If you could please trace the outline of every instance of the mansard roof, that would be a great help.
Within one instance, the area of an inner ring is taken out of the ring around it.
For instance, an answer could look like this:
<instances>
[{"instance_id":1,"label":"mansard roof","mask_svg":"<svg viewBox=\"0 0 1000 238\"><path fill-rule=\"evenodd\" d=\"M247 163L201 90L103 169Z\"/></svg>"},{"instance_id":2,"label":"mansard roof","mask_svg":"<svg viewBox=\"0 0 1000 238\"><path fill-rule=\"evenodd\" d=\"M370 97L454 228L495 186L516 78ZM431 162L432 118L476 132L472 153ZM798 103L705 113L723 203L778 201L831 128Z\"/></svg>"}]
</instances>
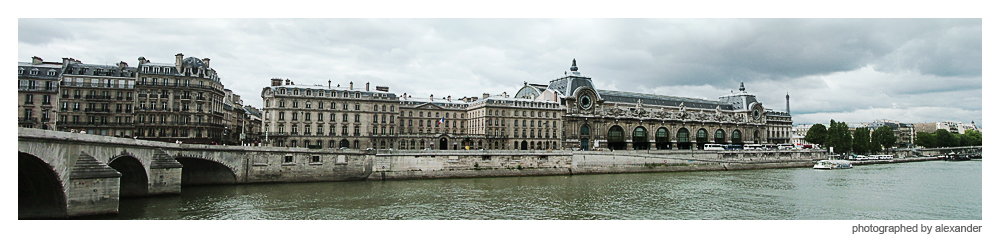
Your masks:
<instances>
[{"instance_id":1,"label":"mansard roof","mask_svg":"<svg viewBox=\"0 0 1000 238\"><path fill-rule=\"evenodd\" d=\"M568 76L550 81L547 87L548 89L552 89L560 93L560 96L563 97L574 94L572 93L578 88L586 86L596 90L596 87L592 83L589 77L578 76L572 75L574 76Z\"/></svg>"},{"instance_id":2,"label":"mansard roof","mask_svg":"<svg viewBox=\"0 0 1000 238\"><path fill-rule=\"evenodd\" d=\"M690 108L714 109L718 107L724 110L733 110L733 106L721 101L717 101L691 98L637 93L605 90L597 90L606 103L636 104L640 99L643 105L672 106L676 107L683 103L685 107Z\"/></svg>"},{"instance_id":3,"label":"mansard roof","mask_svg":"<svg viewBox=\"0 0 1000 238\"><path fill-rule=\"evenodd\" d=\"M99 76L122 77L135 77L136 67L120 67L116 65L103 65L93 64L73 63L65 65L62 71L63 74L72 75L88 75Z\"/></svg>"},{"instance_id":4,"label":"mansard roof","mask_svg":"<svg viewBox=\"0 0 1000 238\"><path fill-rule=\"evenodd\" d=\"M194 57L189 57L182 60L182 68L200 68L209 69L208 65L202 60Z\"/></svg>"}]
</instances>

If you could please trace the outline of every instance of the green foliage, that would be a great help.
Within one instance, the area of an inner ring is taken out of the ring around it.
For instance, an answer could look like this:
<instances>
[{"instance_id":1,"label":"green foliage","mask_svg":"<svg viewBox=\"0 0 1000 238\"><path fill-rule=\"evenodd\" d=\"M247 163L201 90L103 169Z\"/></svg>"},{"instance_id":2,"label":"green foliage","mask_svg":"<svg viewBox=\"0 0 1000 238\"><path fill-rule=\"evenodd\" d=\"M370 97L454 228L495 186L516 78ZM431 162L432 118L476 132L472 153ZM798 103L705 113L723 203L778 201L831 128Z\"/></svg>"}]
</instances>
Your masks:
<instances>
[{"instance_id":1,"label":"green foliage","mask_svg":"<svg viewBox=\"0 0 1000 238\"><path fill-rule=\"evenodd\" d=\"M916 134L916 138L914 138L914 142L917 146L921 146L927 148L933 148L937 147L936 145L935 134L924 132L917 132Z\"/></svg>"},{"instance_id":2,"label":"green foliage","mask_svg":"<svg viewBox=\"0 0 1000 238\"><path fill-rule=\"evenodd\" d=\"M972 137L966 134L959 134L955 136L957 136L959 140L959 146L971 146L972 144Z\"/></svg>"},{"instance_id":3,"label":"green foliage","mask_svg":"<svg viewBox=\"0 0 1000 238\"><path fill-rule=\"evenodd\" d=\"M516 169L518 170L522 170L524 168L520 165L517 165Z\"/></svg>"},{"instance_id":4,"label":"green foliage","mask_svg":"<svg viewBox=\"0 0 1000 238\"><path fill-rule=\"evenodd\" d=\"M867 127L863 127L861 128L856 128L853 134L853 142L852 144L853 152L859 154L868 154L872 150L871 133Z\"/></svg>"},{"instance_id":5,"label":"green foliage","mask_svg":"<svg viewBox=\"0 0 1000 238\"><path fill-rule=\"evenodd\" d=\"M935 141L936 147L955 147L961 145L958 137L954 135L946 129L939 129L934 132L935 137Z\"/></svg>"},{"instance_id":6,"label":"green foliage","mask_svg":"<svg viewBox=\"0 0 1000 238\"><path fill-rule=\"evenodd\" d=\"M894 130L890 126L884 125L875 130L872 134L872 138L873 146L879 147L879 146L883 149L888 149L892 147L896 144L896 138Z\"/></svg>"},{"instance_id":7,"label":"green foliage","mask_svg":"<svg viewBox=\"0 0 1000 238\"><path fill-rule=\"evenodd\" d=\"M970 144L968 145L973 146L981 146L982 144L982 136L981 132L973 129L969 129L965 131L965 135L969 136Z\"/></svg>"},{"instance_id":8,"label":"green foliage","mask_svg":"<svg viewBox=\"0 0 1000 238\"><path fill-rule=\"evenodd\" d=\"M827 130L826 126L817 123L812 126L807 132L806 136L804 138L807 142L820 145L825 145L827 138Z\"/></svg>"},{"instance_id":9,"label":"green foliage","mask_svg":"<svg viewBox=\"0 0 1000 238\"><path fill-rule=\"evenodd\" d=\"M846 123L842 122L837 122L831 119L829 128L827 131L827 138L825 146L829 147L833 147L835 153L847 153L851 151L853 143L852 142L852 137L850 133L849 129Z\"/></svg>"}]
</instances>

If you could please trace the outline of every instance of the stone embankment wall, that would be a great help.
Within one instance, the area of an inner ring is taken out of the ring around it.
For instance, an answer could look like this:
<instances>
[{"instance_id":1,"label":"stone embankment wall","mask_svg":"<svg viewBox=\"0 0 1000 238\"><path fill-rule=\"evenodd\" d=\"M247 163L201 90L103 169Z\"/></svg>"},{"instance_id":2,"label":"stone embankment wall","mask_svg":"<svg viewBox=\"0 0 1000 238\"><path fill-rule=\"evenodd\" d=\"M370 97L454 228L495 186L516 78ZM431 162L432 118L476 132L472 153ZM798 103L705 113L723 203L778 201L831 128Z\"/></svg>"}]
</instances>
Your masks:
<instances>
[{"instance_id":1,"label":"stone embankment wall","mask_svg":"<svg viewBox=\"0 0 1000 238\"><path fill-rule=\"evenodd\" d=\"M820 150L793 150L789 151L619 151L612 152L580 151L380 151L374 158L373 172L367 179L372 180L390 180L465 177L485 177L587 174L600 173L626 173L651 172L726 170L807 167L813 166L815 160L825 159L826 153Z\"/></svg>"},{"instance_id":2,"label":"stone embankment wall","mask_svg":"<svg viewBox=\"0 0 1000 238\"><path fill-rule=\"evenodd\" d=\"M374 157L374 151L326 149L318 150L304 150L272 151L262 151L245 155L245 161L251 166L246 166L246 171L236 171L245 173L246 183L295 182L341 181L350 180L363 180L372 173L371 163Z\"/></svg>"},{"instance_id":3,"label":"stone embankment wall","mask_svg":"<svg viewBox=\"0 0 1000 238\"><path fill-rule=\"evenodd\" d=\"M548 175L571 174L572 153L568 151L381 151L374 158L373 172L367 179L372 180L390 180L436 178L471 177L533 176L540 175Z\"/></svg>"}]
</instances>

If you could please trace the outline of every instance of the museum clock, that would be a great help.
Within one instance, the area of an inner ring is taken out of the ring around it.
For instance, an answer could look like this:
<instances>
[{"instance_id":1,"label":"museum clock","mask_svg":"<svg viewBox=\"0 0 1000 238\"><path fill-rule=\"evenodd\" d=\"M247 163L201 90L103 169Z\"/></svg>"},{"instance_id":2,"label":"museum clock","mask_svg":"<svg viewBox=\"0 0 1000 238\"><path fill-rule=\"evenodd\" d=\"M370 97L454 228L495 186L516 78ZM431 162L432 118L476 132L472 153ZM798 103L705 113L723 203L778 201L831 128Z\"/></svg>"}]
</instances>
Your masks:
<instances>
[{"instance_id":1,"label":"museum clock","mask_svg":"<svg viewBox=\"0 0 1000 238\"><path fill-rule=\"evenodd\" d=\"M583 95L580 100L580 104L581 108L587 110L588 108L589 110L592 105L592 101L589 95Z\"/></svg>"}]
</instances>

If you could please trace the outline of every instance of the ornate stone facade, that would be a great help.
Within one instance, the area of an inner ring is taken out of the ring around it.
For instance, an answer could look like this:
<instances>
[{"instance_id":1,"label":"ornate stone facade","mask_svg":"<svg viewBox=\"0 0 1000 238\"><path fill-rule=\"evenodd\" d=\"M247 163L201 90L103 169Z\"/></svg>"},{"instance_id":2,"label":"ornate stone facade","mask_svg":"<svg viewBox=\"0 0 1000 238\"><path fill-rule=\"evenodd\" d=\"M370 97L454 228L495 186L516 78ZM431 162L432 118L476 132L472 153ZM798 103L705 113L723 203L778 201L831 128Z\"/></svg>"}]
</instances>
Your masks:
<instances>
[{"instance_id":1,"label":"ornate stone facade","mask_svg":"<svg viewBox=\"0 0 1000 238\"><path fill-rule=\"evenodd\" d=\"M60 115L59 124L59 129L65 131L85 131L90 134L123 137L132 137L135 129L133 111L135 87L136 67L129 67L125 62L121 62L114 66L90 64L85 64L77 60L64 58L60 86L61 93L59 111Z\"/></svg>"},{"instance_id":2,"label":"ornate stone facade","mask_svg":"<svg viewBox=\"0 0 1000 238\"><path fill-rule=\"evenodd\" d=\"M176 54L174 63L153 63L143 57L138 58L139 63L137 67L135 112L135 136L141 139L155 140L172 142L179 141L186 143L219 144L238 144L238 141L227 140L225 133L228 126L224 106L225 93L220 78L210 66L208 58L200 59L192 57L184 58L182 54Z\"/></svg>"},{"instance_id":3,"label":"ornate stone facade","mask_svg":"<svg viewBox=\"0 0 1000 238\"><path fill-rule=\"evenodd\" d=\"M746 92L741 82L740 92L722 96L719 101L595 89L591 78L581 75L574 59L573 65L565 77L550 81L548 85L526 84L517 93L518 97L541 98L558 103L566 111L561 120L564 125L562 147L575 149L590 150L600 148L639 150L650 149L684 149L701 148L706 144L713 143L724 144L767 143L765 137L767 121L766 111L756 97Z\"/></svg>"},{"instance_id":4,"label":"ornate stone facade","mask_svg":"<svg viewBox=\"0 0 1000 238\"><path fill-rule=\"evenodd\" d=\"M18 79L19 83L18 92L18 126L28 128L51 129L56 128L55 112L55 106L59 104L58 91L58 80L61 74L62 63L56 62L44 62L40 57L33 57L31 62L18 62Z\"/></svg>"},{"instance_id":5,"label":"ornate stone facade","mask_svg":"<svg viewBox=\"0 0 1000 238\"><path fill-rule=\"evenodd\" d=\"M265 87L261 94L264 102L263 113L264 145L276 146L322 148L387 149L397 143L398 137L396 121L398 112L399 100L395 94L384 91L373 91L354 89L353 82L348 88L325 86L299 86L286 79L282 85L282 79L272 79L272 87Z\"/></svg>"}]
</instances>

